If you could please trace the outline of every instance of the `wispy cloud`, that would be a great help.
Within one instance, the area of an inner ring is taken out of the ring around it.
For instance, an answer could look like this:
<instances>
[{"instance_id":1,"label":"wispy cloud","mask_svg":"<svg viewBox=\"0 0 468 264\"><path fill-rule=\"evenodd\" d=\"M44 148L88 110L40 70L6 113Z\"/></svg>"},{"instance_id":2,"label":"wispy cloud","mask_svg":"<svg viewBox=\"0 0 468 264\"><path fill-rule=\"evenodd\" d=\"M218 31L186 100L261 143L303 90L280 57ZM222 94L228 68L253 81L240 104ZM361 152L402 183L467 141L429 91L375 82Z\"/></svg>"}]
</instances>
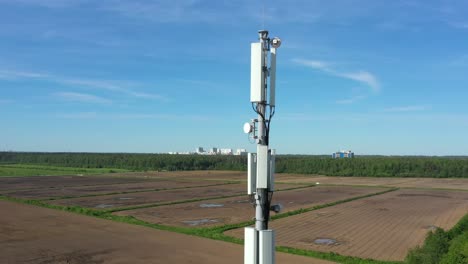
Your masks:
<instances>
[{"instance_id":1,"label":"wispy cloud","mask_svg":"<svg viewBox=\"0 0 468 264\"><path fill-rule=\"evenodd\" d=\"M410 112L419 111L423 111L431 109L431 106L419 105L413 105L411 106L404 106L392 107L384 109L385 112Z\"/></svg>"},{"instance_id":2,"label":"wispy cloud","mask_svg":"<svg viewBox=\"0 0 468 264\"><path fill-rule=\"evenodd\" d=\"M141 86L141 84L130 84L120 81L100 80L81 78L74 78L57 76L52 74L45 73L29 72L21 71L1 70L0 68L0 79L12 80L23 79L35 79L53 82L70 86L78 86L96 89L105 90L113 92L121 93L137 98L157 100L164 101L168 101L168 98L162 95L153 93L141 92L127 87L130 86Z\"/></svg>"},{"instance_id":3,"label":"wispy cloud","mask_svg":"<svg viewBox=\"0 0 468 264\"><path fill-rule=\"evenodd\" d=\"M329 63L317 60L293 59L293 62L310 68L324 72L330 75L355 81L365 84L371 88L373 92L380 92L380 85L378 80L376 76L369 72L361 70L362 71L344 72L338 71L332 68Z\"/></svg>"},{"instance_id":4,"label":"wispy cloud","mask_svg":"<svg viewBox=\"0 0 468 264\"><path fill-rule=\"evenodd\" d=\"M71 92L61 92L57 93L54 93L53 96L57 97L66 101L78 102L87 103L108 104L112 103L112 101L108 99L100 97L90 94Z\"/></svg>"},{"instance_id":5,"label":"wispy cloud","mask_svg":"<svg viewBox=\"0 0 468 264\"><path fill-rule=\"evenodd\" d=\"M366 98L366 96L362 95L358 95L360 96L355 96L347 99L337 100L336 103L339 104L351 104Z\"/></svg>"},{"instance_id":6,"label":"wispy cloud","mask_svg":"<svg viewBox=\"0 0 468 264\"><path fill-rule=\"evenodd\" d=\"M18 71L4 70L0 70L0 79L4 79L8 80L26 78L35 78L39 79L44 78L48 78L49 76L48 74L42 73L32 72Z\"/></svg>"},{"instance_id":7,"label":"wispy cloud","mask_svg":"<svg viewBox=\"0 0 468 264\"><path fill-rule=\"evenodd\" d=\"M158 120L175 121L179 120L202 121L209 121L213 119L213 118L209 116L191 115L163 114L159 114L151 113L150 114L144 113L122 113L108 114L93 112L78 112L74 113L63 113L53 115L57 118L68 119L107 119L130 120L151 119Z\"/></svg>"}]
</instances>

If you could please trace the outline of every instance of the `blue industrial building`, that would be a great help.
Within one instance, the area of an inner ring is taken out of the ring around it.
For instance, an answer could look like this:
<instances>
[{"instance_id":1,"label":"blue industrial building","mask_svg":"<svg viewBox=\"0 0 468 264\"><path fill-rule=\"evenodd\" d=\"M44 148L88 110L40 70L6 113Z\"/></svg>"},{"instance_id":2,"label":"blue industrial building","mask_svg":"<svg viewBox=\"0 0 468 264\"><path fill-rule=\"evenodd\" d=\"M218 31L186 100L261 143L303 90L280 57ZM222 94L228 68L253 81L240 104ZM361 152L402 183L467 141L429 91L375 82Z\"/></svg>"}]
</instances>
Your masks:
<instances>
[{"instance_id":1,"label":"blue industrial building","mask_svg":"<svg viewBox=\"0 0 468 264\"><path fill-rule=\"evenodd\" d=\"M350 150L346 151L339 151L332 154L332 158L354 158L354 152L353 152Z\"/></svg>"}]
</instances>

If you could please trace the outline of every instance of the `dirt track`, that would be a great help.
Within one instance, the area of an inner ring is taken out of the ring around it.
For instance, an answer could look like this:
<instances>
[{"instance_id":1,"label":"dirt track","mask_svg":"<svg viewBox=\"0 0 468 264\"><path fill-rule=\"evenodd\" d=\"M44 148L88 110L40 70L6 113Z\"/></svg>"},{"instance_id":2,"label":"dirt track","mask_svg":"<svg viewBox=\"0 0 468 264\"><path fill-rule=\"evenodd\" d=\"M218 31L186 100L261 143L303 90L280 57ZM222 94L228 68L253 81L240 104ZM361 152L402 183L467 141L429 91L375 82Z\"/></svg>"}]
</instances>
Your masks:
<instances>
[{"instance_id":1,"label":"dirt track","mask_svg":"<svg viewBox=\"0 0 468 264\"><path fill-rule=\"evenodd\" d=\"M229 243L152 229L59 211L3 201L0 201L0 212L9 212L0 216L0 249L1 263L8 264L63 264L73 264L130 263L134 264L145 263L190 263L199 264L238 264L243 262L243 250L242 246ZM318 264L326 264L331 262L309 258L277 253L277 263Z\"/></svg>"}]
</instances>

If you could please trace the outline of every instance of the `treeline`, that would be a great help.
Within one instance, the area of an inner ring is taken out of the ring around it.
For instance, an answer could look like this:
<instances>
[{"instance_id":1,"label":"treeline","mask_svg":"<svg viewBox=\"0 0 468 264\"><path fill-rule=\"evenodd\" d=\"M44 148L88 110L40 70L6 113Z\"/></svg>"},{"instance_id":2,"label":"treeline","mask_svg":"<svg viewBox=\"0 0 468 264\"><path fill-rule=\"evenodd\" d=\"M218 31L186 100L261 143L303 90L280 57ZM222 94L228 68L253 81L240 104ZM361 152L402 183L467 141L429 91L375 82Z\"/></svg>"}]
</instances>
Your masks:
<instances>
[{"instance_id":1,"label":"treeline","mask_svg":"<svg viewBox=\"0 0 468 264\"><path fill-rule=\"evenodd\" d=\"M374 156L358 157L351 159L335 159L325 156L305 156L284 155L276 157L276 172L283 173L316 174L334 176L398 177L431 177L442 178L451 177L468 178L468 157L438 157ZM89 168L114 168L136 170L166 170L170 171L181 170L233 170L242 171L246 170L247 157L243 156L225 156L217 155L213 156L195 155L144 154L109 153L36 153L14 152L0 152L0 163L12 163L35 164Z\"/></svg>"},{"instance_id":2,"label":"treeline","mask_svg":"<svg viewBox=\"0 0 468 264\"><path fill-rule=\"evenodd\" d=\"M454 228L448 231L438 228L435 231L428 234L423 246L415 248L409 252L406 258L406 263L411 264L468 264L468 215L465 215Z\"/></svg>"}]
</instances>

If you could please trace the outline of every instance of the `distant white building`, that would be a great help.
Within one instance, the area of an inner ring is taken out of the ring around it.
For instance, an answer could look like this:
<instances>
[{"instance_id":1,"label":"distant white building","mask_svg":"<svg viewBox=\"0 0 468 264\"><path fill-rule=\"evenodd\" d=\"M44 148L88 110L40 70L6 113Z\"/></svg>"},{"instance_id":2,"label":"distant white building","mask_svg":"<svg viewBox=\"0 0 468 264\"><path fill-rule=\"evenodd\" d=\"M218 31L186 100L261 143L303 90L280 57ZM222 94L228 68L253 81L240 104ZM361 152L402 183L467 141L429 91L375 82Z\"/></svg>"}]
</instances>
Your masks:
<instances>
[{"instance_id":1,"label":"distant white building","mask_svg":"<svg viewBox=\"0 0 468 264\"><path fill-rule=\"evenodd\" d=\"M219 153L222 155L231 155L233 154L233 150L231 149L220 149Z\"/></svg>"},{"instance_id":2,"label":"distant white building","mask_svg":"<svg viewBox=\"0 0 468 264\"><path fill-rule=\"evenodd\" d=\"M247 153L248 153L246 149L237 149L235 153L235 155L247 155Z\"/></svg>"}]
</instances>

